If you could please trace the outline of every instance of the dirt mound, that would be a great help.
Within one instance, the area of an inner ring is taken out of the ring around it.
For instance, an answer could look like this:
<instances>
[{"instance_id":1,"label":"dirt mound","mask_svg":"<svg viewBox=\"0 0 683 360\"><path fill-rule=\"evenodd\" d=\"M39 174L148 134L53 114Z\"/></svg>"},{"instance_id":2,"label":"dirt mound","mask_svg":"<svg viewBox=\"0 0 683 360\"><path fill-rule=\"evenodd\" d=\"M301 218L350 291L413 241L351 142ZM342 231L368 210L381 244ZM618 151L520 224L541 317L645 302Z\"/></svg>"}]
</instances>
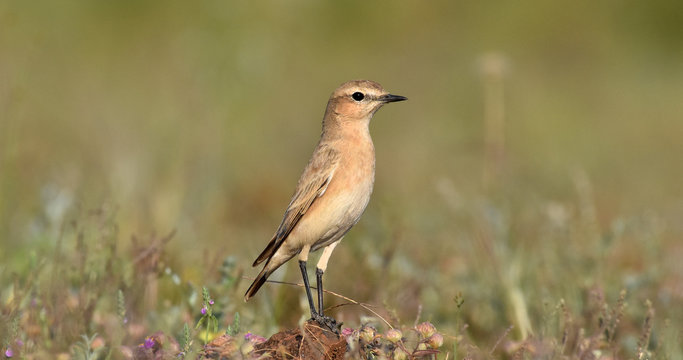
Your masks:
<instances>
[{"instance_id":1,"label":"dirt mound","mask_svg":"<svg viewBox=\"0 0 683 360\"><path fill-rule=\"evenodd\" d=\"M265 355L265 358L280 359L314 359L339 360L343 359L347 348L347 344L345 338L336 334L328 329L322 327L314 321L310 320L304 324L302 328L289 329L275 334L265 342L256 345L252 354Z\"/></svg>"}]
</instances>

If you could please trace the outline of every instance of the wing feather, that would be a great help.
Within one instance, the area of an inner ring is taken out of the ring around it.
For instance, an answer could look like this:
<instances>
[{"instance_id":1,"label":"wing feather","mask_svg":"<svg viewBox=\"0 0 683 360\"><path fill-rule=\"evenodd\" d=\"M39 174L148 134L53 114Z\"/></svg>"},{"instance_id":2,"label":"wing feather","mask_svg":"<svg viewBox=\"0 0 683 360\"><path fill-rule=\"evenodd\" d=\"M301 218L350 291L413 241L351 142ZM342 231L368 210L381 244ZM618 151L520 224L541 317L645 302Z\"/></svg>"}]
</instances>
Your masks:
<instances>
[{"instance_id":1,"label":"wing feather","mask_svg":"<svg viewBox=\"0 0 683 360\"><path fill-rule=\"evenodd\" d=\"M290 202L279 227L270 242L254 262L253 267L268 259L278 250L284 241L296 226L301 218L308 210L313 203L324 194L330 182L339 163L339 152L329 146L323 145L319 145L303 173L299 181L295 192Z\"/></svg>"}]
</instances>

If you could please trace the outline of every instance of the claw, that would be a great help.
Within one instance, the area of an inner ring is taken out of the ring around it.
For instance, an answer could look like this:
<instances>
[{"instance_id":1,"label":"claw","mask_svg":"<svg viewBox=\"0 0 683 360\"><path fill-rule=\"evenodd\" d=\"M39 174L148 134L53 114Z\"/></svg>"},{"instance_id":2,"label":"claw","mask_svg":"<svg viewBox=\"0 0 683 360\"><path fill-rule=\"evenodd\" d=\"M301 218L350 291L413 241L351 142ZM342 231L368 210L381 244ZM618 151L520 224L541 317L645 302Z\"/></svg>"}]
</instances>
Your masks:
<instances>
[{"instance_id":1,"label":"claw","mask_svg":"<svg viewBox=\"0 0 683 360\"><path fill-rule=\"evenodd\" d=\"M333 318L326 316L321 316L317 314L315 314L312 319L320 325L327 328L335 334L338 335L340 334L340 328L342 324L338 322Z\"/></svg>"}]
</instances>

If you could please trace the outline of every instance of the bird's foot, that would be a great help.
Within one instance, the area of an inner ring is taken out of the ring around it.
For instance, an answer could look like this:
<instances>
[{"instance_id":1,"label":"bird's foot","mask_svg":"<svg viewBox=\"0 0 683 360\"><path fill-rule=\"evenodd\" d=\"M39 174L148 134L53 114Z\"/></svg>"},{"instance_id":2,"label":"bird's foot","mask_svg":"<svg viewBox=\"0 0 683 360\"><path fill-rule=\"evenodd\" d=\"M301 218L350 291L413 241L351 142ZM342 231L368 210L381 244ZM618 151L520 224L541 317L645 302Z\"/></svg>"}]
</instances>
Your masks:
<instances>
[{"instance_id":1,"label":"bird's foot","mask_svg":"<svg viewBox=\"0 0 683 360\"><path fill-rule=\"evenodd\" d=\"M331 317L318 315L319 314L314 314L312 318L312 320L316 321L321 326L325 327L337 335L339 335L341 326L343 323L339 322L335 319Z\"/></svg>"}]
</instances>

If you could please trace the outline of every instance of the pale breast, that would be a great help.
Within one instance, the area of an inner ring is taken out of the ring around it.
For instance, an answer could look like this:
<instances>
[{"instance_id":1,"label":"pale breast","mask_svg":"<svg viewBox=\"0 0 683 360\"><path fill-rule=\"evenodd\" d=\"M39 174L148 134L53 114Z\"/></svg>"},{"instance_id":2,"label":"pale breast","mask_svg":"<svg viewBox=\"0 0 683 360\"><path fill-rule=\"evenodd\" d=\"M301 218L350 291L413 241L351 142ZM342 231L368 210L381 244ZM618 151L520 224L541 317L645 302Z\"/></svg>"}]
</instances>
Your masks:
<instances>
[{"instance_id":1,"label":"pale breast","mask_svg":"<svg viewBox=\"0 0 683 360\"><path fill-rule=\"evenodd\" d=\"M297 226L293 235L303 242L313 245L313 250L338 240L353 226L357 223L368 204L373 189L375 164L374 148L368 134L367 138L362 139L344 148L341 154L340 163L333 176L324 194L316 200Z\"/></svg>"},{"instance_id":2,"label":"pale breast","mask_svg":"<svg viewBox=\"0 0 683 360\"><path fill-rule=\"evenodd\" d=\"M356 223L365 209L369 201L373 189L375 170L375 157L374 148L368 132L359 136L353 138L352 146L347 146L342 156L339 168L329 186L334 186L342 209L339 210L343 212L341 217L352 225Z\"/></svg>"}]
</instances>

